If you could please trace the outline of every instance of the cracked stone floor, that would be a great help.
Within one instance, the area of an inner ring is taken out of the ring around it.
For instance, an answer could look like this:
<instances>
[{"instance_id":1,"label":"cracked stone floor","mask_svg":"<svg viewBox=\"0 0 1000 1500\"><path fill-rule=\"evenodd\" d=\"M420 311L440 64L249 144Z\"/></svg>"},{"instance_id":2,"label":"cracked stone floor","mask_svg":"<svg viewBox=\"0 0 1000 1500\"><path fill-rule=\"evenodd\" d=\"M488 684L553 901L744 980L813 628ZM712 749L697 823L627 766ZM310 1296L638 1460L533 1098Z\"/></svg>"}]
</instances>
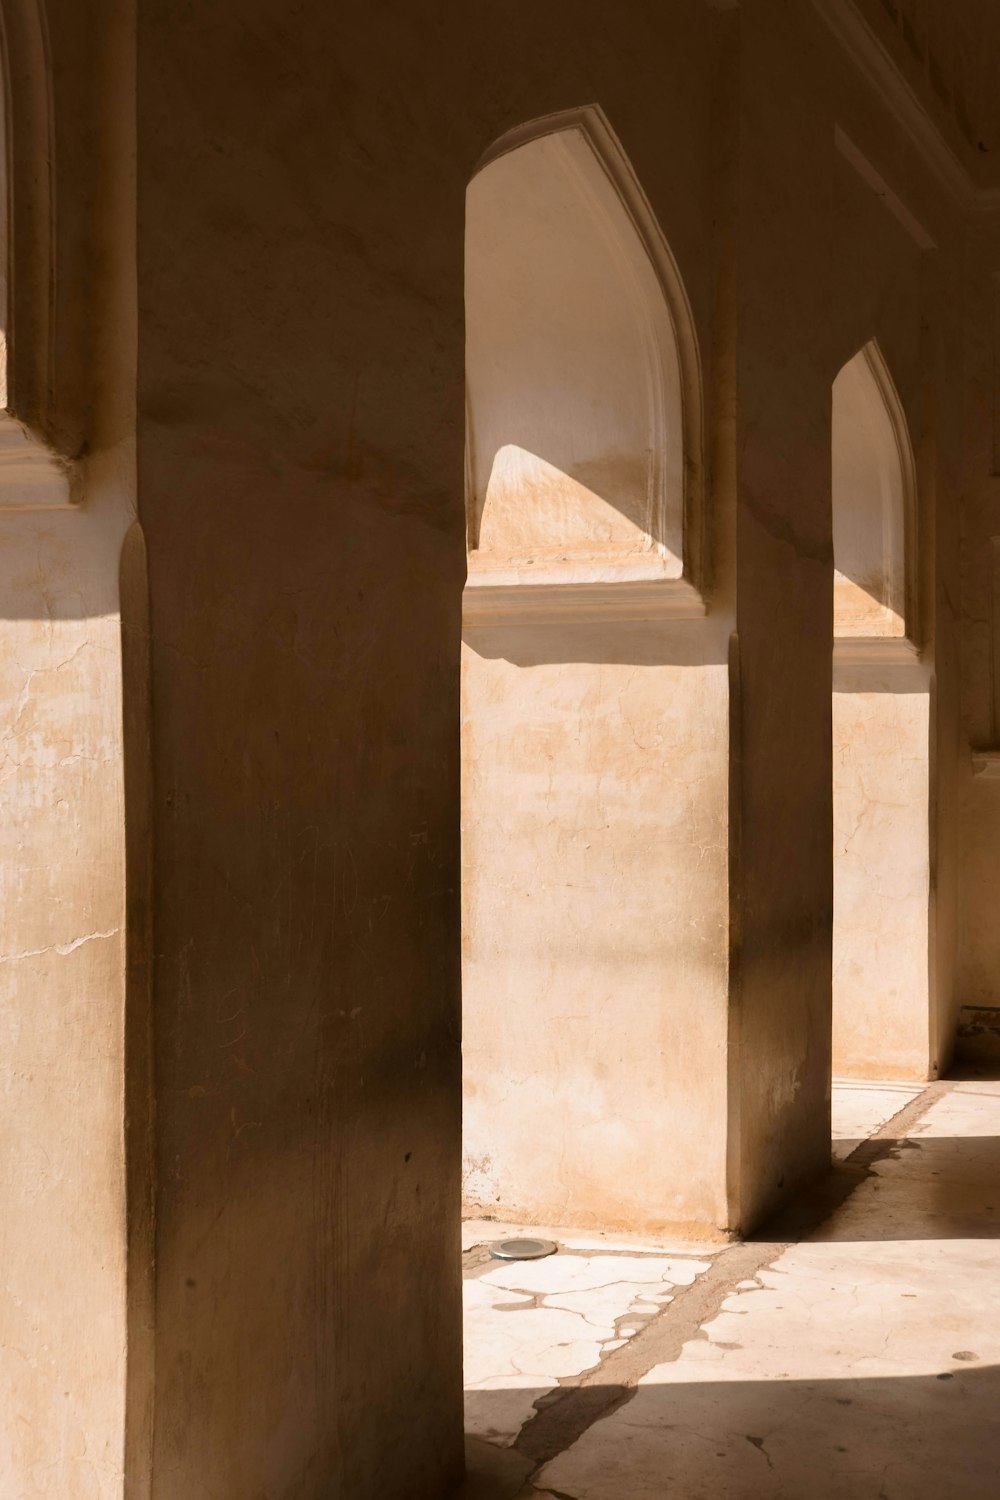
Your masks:
<instances>
[{"instance_id":1,"label":"cracked stone floor","mask_svg":"<svg viewBox=\"0 0 1000 1500\"><path fill-rule=\"evenodd\" d=\"M464 1500L905 1500L999 1500L1000 1479L1000 1082L969 1075L962 1080L921 1085L851 1082L834 1085L834 1169L829 1178L751 1241L730 1245L668 1244L552 1228L530 1229L560 1243L559 1254L538 1262L504 1263L489 1259L487 1242L525 1228L476 1220L465 1224L466 1392L470 1471Z\"/></svg>"}]
</instances>

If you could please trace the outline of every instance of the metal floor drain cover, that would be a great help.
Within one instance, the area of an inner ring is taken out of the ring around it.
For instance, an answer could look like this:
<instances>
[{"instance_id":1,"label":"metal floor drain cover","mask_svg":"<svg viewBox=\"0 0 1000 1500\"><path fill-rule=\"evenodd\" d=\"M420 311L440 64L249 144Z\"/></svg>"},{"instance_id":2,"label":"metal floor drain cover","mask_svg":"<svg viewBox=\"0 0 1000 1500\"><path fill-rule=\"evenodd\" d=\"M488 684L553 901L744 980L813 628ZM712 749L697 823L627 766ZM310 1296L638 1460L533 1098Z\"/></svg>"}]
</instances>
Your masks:
<instances>
[{"instance_id":1,"label":"metal floor drain cover","mask_svg":"<svg viewBox=\"0 0 1000 1500\"><path fill-rule=\"evenodd\" d=\"M551 1241L531 1238L515 1238L491 1243L490 1248L491 1257L506 1261L536 1260L546 1257L556 1252L558 1248L557 1244Z\"/></svg>"}]
</instances>

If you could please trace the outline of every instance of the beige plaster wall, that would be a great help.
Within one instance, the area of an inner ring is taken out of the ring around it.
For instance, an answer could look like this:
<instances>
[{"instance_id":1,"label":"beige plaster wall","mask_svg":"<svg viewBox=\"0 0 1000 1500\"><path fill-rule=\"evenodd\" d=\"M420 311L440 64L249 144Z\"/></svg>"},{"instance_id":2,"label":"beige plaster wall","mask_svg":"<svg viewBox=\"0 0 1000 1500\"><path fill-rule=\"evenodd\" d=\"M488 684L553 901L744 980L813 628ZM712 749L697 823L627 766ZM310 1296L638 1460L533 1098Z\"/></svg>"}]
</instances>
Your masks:
<instances>
[{"instance_id":1,"label":"beige plaster wall","mask_svg":"<svg viewBox=\"0 0 1000 1500\"><path fill-rule=\"evenodd\" d=\"M150 582L154 879L154 1067L156 1086L156 1334L150 1492L155 1500L242 1500L251 1495L437 1500L460 1475L462 1452L459 1238L458 663L463 567L462 224L472 134L449 87L460 66L456 37L439 53L436 24L417 8L307 5L295 14L269 0L146 7L139 14L139 291L138 480Z\"/></svg>"},{"instance_id":2,"label":"beige plaster wall","mask_svg":"<svg viewBox=\"0 0 1000 1500\"><path fill-rule=\"evenodd\" d=\"M42 125L56 212L32 217L23 191L14 192L12 238L20 317L8 334L10 388L19 399L30 385L30 409L72 463L74 504L55 509L17 509L8 467L0 475L0 771L4 811L0 841L0 1250L4 1291L0 1306L0 1493L28 1500L122 1500L124 1481L130 1279L127 1265L125 829L119 555L134 514L134 256L130 118L131 36L127 7L110 2L48 9L48 72L32 74L26 42L38 16L17 5L4 19L14 86L10 162L17 181L34 160L36 205L43 203L24 90L48 91L52 112ZM28 305L26 264L51 266L55 274L44 308ZM32 311L49 317L52 348L38 342ZM25 370L44 373L40 386L24 379Z\"/></svg>"},{"instance_id":3,"label":"beige plaster wall","mask_svg":"<svg viewBox=\"0 0 1000 1500\"><path fill-rule=\"evenodd\" d=\"M833 710L834 921L833 926L833 1071L838 1076L926 1079L931 1068L929 771L930 699L920 667L902 670L911 680L910 689L880 690L870 679L878 673L835 674Z\"/></svg>"},{"instance_id":4,"label":"beige plaster wall","mask_svg":"<svg viewBox=\"0 0 1000 1500\"><path fill-rule=\"evenodd\" d=\"M659 626L646 623L590 628L553 627L467 630L463 667L464 1192L469 1207L502 1218L706 1233L726 1225L726 1061L728 992L728 667L704 658L711 635L706 624ZM688 661L657 660L679 647Z\"/></svg>"},{"instance_id":5,"label":"beige plaster wall","mask_svg":"<svg viewBox=\"0 0 1000 1500\"><path fill-rule=\"evenodd\" d=\"M0 611L4 640L0 661L4 806L0 893L4 935L0 966L0 1135L0 1253L8 1295L3 1299L0 1401L5 1417L0 1445L0 1492L74 1500L121 1495L126 1345L124 1114L124 834L118 556L131 502L128 454L90 461L84 502L76 513L0 514Z\"/></svg>"}]
</instances>

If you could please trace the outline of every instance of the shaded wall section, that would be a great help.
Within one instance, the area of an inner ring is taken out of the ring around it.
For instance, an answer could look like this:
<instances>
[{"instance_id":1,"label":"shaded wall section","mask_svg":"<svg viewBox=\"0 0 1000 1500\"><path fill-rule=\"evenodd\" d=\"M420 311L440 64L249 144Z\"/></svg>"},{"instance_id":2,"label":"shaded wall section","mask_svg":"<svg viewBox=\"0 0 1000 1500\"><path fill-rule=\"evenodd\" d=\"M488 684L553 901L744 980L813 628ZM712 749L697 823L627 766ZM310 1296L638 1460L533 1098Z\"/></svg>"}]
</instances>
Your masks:
<instances>
[{"instance_id":1,"label":"shaded wall section","mask_svg":"<svg viewBox=\"0 0 1000 1500\"><path fill-rule=\"evenodd\" d=\"M814 43L812 10L754 4L741 13L737 402L737 605L739 714L734 796L741 856L734 877L740 969L732 1013L732 1169L737 1223L749 1228L796 1187L826 1169L829 1155L830 993L832 838L830 718L832 617L829 376L822 342L828 336L834 186L829 117L817 104L817 82L801 65ZM811 181L809 210L805 213L799 185Z\"/></svg>"},{"instance_id":2,"label":"shaded wall section","mask_svg":"<svg viewBox=\"0 0 1000 1500\"><path fill-rule=\"evenodd\" d=\"M985 1008L1000 1005L1000 926L996 919L996 894L1000 871L1000 526L1000 281L1000 212L981 216L969 226L964 271L972 312L962 332L962 352L969 374L968 399L957 419L963 440L962 501L960 645L962 694L956 818L960 831L957 1003Z\"/></svg>"},{"instance_id":3,"label":"shaded wall section","mask_svg":"<svg viewBox=\"0 0 1000 1500\"><path fill-rule=\"evenodd\" d=\"M155 850L156 1316L154 1500L259 1494L439 1497L460 1469L458 866L458 658L462 575L462 211L466 168L445 109L449 65L413 69L428 44L423 16L309 4L300 13L260 0L247 6L151 7L139 19L139 490L149 559Z\"/></svg>"}]
</instances>

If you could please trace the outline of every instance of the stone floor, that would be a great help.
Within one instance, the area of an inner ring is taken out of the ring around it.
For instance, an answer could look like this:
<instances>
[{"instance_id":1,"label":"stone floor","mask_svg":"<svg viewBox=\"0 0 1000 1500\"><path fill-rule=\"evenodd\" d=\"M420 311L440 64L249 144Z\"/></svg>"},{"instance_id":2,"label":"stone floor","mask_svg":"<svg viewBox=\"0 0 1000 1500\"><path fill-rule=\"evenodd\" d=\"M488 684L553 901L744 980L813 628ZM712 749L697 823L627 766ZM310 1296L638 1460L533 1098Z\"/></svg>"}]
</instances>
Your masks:
<instances>
[{"instance_id":1,"label":"stone floor","mask_svg":"<svg viewBox=\"0 0 1000 1500\"><path fill-rule=\"evenodd\" d=\"M466 1373L470 1466L467 1500L923 1500L998 1500L1000 1491L1000 1082L973 1077L926 1086L848 1083L834 1087L835 1169L830 1178L757 1239L737 1245L671 1245L549 1229L561 1251L545 1261L506 1264L490 1260L484 1243L519 1228L479 1222L466 1225Z\"/></svg>"}]
</instances>

